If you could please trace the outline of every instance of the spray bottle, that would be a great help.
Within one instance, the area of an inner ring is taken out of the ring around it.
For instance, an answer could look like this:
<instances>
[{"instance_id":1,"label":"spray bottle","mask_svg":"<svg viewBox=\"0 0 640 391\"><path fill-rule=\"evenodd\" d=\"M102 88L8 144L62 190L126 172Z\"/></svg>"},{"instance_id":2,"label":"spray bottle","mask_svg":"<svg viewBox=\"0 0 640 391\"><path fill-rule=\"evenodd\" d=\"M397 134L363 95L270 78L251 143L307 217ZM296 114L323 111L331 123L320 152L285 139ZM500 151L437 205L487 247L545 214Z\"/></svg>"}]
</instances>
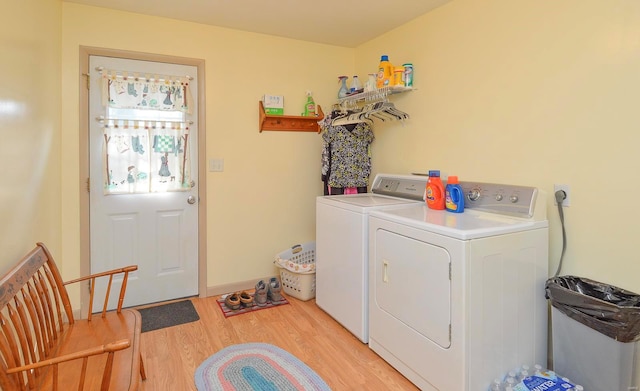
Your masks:
<instances>
[{"instance_id":1,"label":"spray bottle","mask_svg":"<svg viewBox=\"0 0 640 391\"><path fill-rule=\"evenodd\" d=\"M307 91L306 93L307 97L304 112L304 116L315 116L316 114L316 106L312 96L312 92L311 91Z\"/></svg>"}]
</instances>

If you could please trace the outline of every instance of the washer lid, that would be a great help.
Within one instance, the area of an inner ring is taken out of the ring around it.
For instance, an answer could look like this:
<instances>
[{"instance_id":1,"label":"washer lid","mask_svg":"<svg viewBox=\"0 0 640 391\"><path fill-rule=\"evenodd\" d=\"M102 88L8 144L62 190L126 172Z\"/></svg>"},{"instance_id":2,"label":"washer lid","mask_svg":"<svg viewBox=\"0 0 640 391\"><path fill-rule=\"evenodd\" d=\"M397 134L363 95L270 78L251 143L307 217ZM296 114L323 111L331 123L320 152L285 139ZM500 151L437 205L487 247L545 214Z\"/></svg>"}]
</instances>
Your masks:
<instances>
[{"instance_id":1,"label":"washer lid","mask_svg":"<svg viewBox=\"0 0 640 391\"><path fill-rule=\"evenodd\" d=\"M362 194L343 195L321 196L317 197L317 203L329 205L335 207L360 213L367 213L370 211L378 209L398 207L403 207L412 204L421 204L424 202L400 198L379 195L368 193L360 193Z\"/></svg>"},{"instance_id":2,"label":"washer lid","mask_svg":"<svg viewBox=\"0 0 640 391\"><path fill-rule=\"evenodd\" d=\"M371 211L371 216L406 225L419 229L463 240L467 240L548 227L548 221L518 218L492 213L473 210L465 210L463 214L453 213L442 210L429 209L425 204L416 204L398 208L375 211Z\"/></svg>"},{"instance_id":3,"label":"washer lid","mask_svg":"<svg viewBox=\"0 0 640 391\"><path fill-rule=\"evenodd\" d=\"M371 207L410 204L415 204L418 202L413 200L377 195L368 193L363 193L361 194L329 196L329 200L365 207Z\"/></svg>"}]
</instances>

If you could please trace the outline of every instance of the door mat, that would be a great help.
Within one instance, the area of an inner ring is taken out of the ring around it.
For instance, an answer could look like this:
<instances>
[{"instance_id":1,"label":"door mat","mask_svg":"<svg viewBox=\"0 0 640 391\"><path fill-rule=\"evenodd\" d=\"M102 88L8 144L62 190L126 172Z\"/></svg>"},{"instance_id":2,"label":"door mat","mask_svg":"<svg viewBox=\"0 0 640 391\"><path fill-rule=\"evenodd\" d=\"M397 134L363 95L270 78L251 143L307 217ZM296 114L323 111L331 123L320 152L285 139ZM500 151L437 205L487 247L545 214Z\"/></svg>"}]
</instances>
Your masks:
<instances>
[{"instance_id":1,"label":"door mat","mask_svg":"<svg viewBox=\"0 0 640 391\"><path fill-rule=\"evenodd\" d=\"M282 294L282 300L275 302L269 299L267 300L266 305L262 306L258 306L254 304L252 307L242 307L236 310L229 309L224 302L228 294L220 296L216 301L226 319L227 318L232 316L239 315L255 311L276 307L284 305L289 304L288 300ZM253 297L253 294L250 295Z\"/></svg>"},{"instance_id":2,"label":"door mat","mask_svg":"<svg viewBox=\"0 0 640 391\"><path fill-rule=\"evenodd\" d=\"M164 328L197 321L200 319L198 314L191 300L182 300L184 301L175 302L142 309L138 309L142 318L141 332L145 332Z\"/></svg>"},{"instance_id":3,"label":"door mat","mask_svg":"<svg viewBox=\"0 0 640 391\"><path fill-rule=\"evenodd\" d=\"M194 376L197 390L204 391L224 390L229 391L265 390L276 391L302 390L311 391L332 391L326 382L312 369L292 354L276 346L263 343L248 343L226 347L208 358L196 369Z\"/></svg>"}]
</instances>

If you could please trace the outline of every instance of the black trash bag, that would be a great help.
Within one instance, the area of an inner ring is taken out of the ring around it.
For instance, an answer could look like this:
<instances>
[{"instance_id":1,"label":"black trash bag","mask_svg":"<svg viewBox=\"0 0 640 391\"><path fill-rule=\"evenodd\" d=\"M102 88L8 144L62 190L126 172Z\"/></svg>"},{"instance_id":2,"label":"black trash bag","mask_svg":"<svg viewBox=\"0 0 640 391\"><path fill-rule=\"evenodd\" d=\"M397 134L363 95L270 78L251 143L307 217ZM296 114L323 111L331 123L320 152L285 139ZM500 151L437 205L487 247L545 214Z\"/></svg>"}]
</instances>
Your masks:
<instances>
[{"instance_id":1,"label":"black trash bag","mask_svg":"<svg viewBox=\"0 0 640 391\"><path fill-rule=\"evenodd\" d=\"M623 343L640 341L640 295L617 287L588 279L574 276L561 276L551 278L547 280L545 289L547 298L553 306L566 315L579 322L611 338Z\"/></svg>"}]
</instances>

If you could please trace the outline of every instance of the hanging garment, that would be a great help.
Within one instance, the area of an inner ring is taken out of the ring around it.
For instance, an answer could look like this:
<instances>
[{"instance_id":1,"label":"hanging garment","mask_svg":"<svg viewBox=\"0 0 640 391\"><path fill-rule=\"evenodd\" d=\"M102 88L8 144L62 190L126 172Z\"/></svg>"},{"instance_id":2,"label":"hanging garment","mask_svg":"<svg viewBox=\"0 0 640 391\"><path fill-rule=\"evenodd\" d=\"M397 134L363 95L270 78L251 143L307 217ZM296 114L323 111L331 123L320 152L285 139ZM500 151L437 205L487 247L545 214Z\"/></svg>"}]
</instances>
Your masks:
<instances>
[{"instance_id":1,"label":"hanging garment","mask_svg":"<svg viewBox=\"0 0 640 391\"><path fill-rule=\"evenodd\" d=\"M326 128L322 135L324 144L326 151L322 155L328 155L328 158L323 158L323 173L326 172L328 176L326 184L332 188L367 187L371 169L370 145L374 139L373 131L368 123L357 123L352 130L343 125L333 126Z\"/></svg>"},{"instance_id":2,"label":"hanging garment","mask_svg":"<svg viewBox=\"0 0 640 391\"><path fill-rule=\"evenodd\" d=\"M155 135L153 145L154 152L161 153L174 153L176 150L176 141L174 136L160 135Z\"/></svg>"},{"instance_id":3,"label":"hanging garment","mask_svg":"<svg viewBox=\"0 0 640 391\"><path fill-rule=\"evenodd\" d=\"M324 195L337 195L350 194L367 193L368 189L365 185L364 187L346 188L332 188L328 187L327 189L327 193Z\"/></svg>"}]
</instances>

